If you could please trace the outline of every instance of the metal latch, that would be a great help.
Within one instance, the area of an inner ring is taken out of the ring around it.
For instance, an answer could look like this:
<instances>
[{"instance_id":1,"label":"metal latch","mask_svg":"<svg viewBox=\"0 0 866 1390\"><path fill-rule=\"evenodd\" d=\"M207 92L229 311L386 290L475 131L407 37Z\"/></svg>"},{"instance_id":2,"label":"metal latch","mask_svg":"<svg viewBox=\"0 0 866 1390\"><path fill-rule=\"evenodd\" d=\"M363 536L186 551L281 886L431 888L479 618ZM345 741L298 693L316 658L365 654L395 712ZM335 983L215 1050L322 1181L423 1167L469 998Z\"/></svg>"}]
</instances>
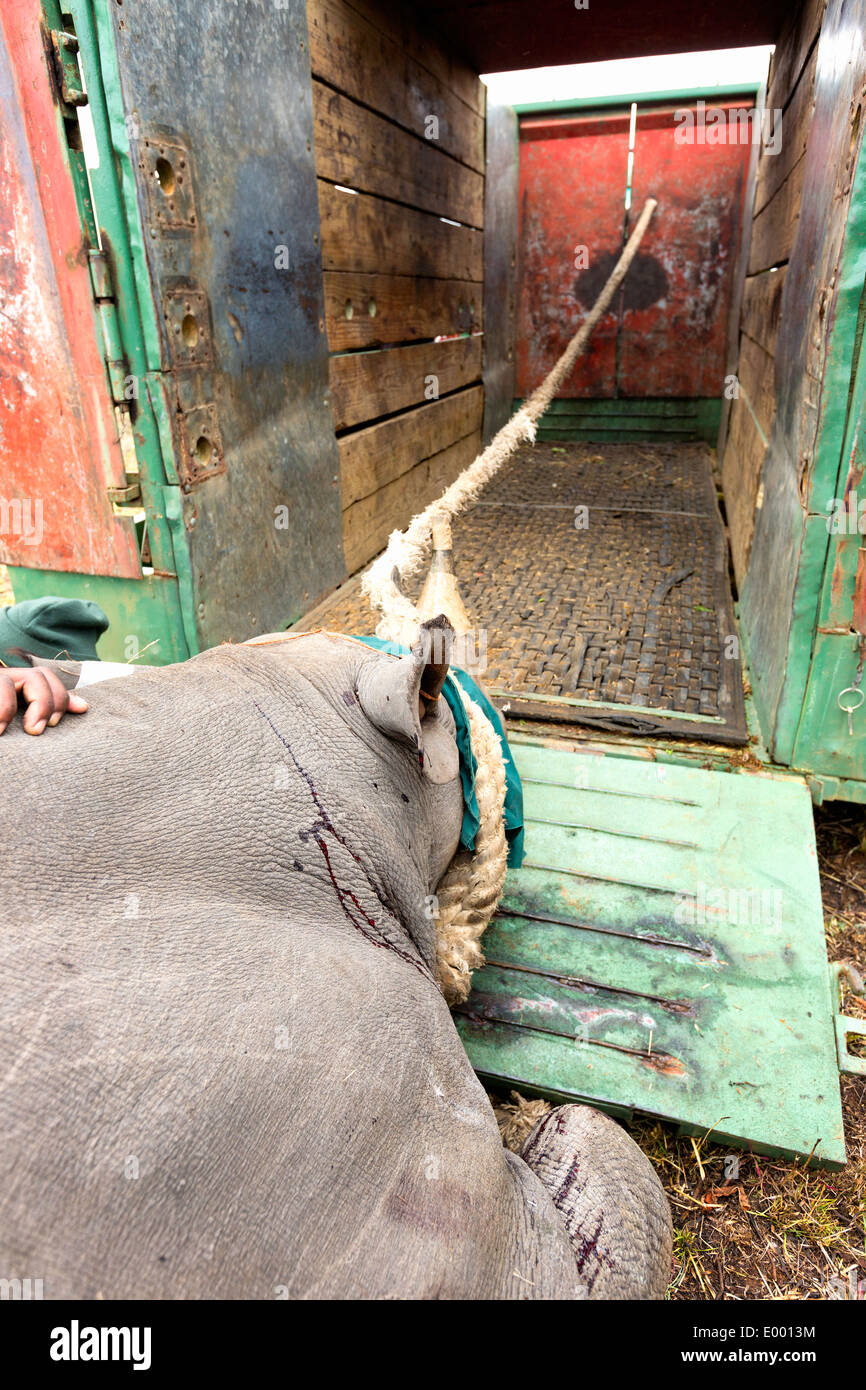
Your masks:
<instances>
[{"instance_id":1,"label":"metal latch","mask_svg":"<svg viewBox=\"0 0 866 1390\"><path fill-rule=\"evenodd\" d=\"M67 104L74 107L85 105L88 101L78 61L79 42L76 36L63 30L50 30L50 36L56 77L62 99Z\"/></svg>"},{"instance_id":2,"label":"metal latch","mask_svg":"<svg viewBox=\"0 0 866 1390\"><path fill-rule=\"evenodd\" d=\"M848 964L836 961L829 965L831 988L833 995L833 1009L839 1070L850 1075L866 1075L866 1056L857 1056L848 1051L848 1036L856 1036L866 1038L866 1019L844 1015L840 1012L842 996L842 978L846 978L849 984L857 994L865 999L864 983L857 972Z\"/></svg>"},{"instance_id":3,"label":"metal latch","mask_svg":"<svg viewBox=\"0 0 866 1390\"><path fill-rule=\"evenodd\" d=\"M111 501L114 505L121 506L127 505L141 500L140 483L134 482L124 486L113 486L108 488L108 494Z\"/></svg>"}]
</instances>

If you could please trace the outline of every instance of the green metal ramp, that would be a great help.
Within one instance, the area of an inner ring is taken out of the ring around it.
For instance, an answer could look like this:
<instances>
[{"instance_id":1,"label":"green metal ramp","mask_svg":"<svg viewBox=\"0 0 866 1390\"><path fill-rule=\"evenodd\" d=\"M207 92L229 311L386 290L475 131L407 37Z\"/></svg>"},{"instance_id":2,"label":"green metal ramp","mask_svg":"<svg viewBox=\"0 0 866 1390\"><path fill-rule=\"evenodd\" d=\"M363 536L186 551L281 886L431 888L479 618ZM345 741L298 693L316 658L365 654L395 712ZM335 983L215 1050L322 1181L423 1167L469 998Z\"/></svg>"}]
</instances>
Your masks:
<instances>
[{"instance_id":1,"label":"green metal ramp","mask_svg":"<svg viewBox=\"0 0 866 1390\"><path fill-rule=\"evenodd\" d=\"M494 1085L515 1084L553 1097L584 1100L623 1116L637 1112L679 1122L685 1133L713 1132L713 1140L767 1154L809 1158L828 1167L845 1164L833 994L827 960L810 793L801 778L716 771L564 750L529 741L512 745L525 788L527 862L508 876L502 905L483 941L487 961L456 1021L475 1070Z\"/></svg>"}]
</instances>

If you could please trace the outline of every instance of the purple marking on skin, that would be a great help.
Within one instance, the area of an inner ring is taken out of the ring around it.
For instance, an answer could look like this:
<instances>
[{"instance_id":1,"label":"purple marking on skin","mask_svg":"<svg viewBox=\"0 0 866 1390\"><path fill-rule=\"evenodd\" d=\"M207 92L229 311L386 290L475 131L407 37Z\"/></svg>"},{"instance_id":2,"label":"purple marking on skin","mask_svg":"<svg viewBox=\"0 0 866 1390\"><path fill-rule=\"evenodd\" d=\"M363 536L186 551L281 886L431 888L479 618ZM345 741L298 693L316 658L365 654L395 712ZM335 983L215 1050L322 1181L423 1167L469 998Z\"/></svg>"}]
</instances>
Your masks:
<instances>
[{"instance_id":1,"label":"purple marking on skin","mask_svg":"<svg viewBox=\"0 0 866 1390\"><path fill-rule=\"evenodd\" d=\"M539 1141L556 1113L555 1111L549 1111L540 1122L527 1146L524 1150L524 1158L528 1160L529 1155L534 1153Z\"/></svg>"},{"instance_id":2,"label":"purple marking on skin","mask_svg":"<svg viewBox=\"0 0 866 1390\"><path fill-rule=\"evenodd\" d=\"M568 1199L572 1189L577 1181L579 1170L579 1157L575 1156L570 1166L564 1182L558 1191L554 1200L557 1207L565 1203ZM578 1189L578 1193L586 1187L586 1179Z\"/></svg>"},{"instance_id":3,"label":"purple marking on skin","mask_svg":"<svg viewBox=\"0 0 866 1390\"><path fill-rule=\"evenodd\" d=\"M359 856L348 845L329 817L320 799L312 777L299 762L291 746L254 698L253 705L289 753L296 770L305 782L321 819L306 832L298 832L302 841L312 838L321 852L340 907L353 927L374 946L387 949L409 964L428 980L433 978L425 965L385 937L375 921L363 908L354 893L338 884L323 833L329 833L346 850L359 866L369 886L385 910L392 915L396 915L371 880ZM360 914L371 930L366 929L354 913ZM348 906L350 901L356 913Z\"/></svg>"},{"instance_id":4,"label":"purple marking on skin","mask_svg":"<svg viewBox=\"0 0 866 1390\"><path fill-rule=\"evenodd\" d=\"M571 1240L579 1273L583 1274L583 1268L590 1256L595 1255L599 1263L604 1264L610 1269L614 1269L614 1264L608 1252L600 1250L598 1243L600 1238L603 1216L599 1215L594 1233L590 1236L584 1237L580 1231L571 1236ZM588 1280L587 1290L591 1293L599 1272L597 1268Z\"/></svg>"}]
</instances>

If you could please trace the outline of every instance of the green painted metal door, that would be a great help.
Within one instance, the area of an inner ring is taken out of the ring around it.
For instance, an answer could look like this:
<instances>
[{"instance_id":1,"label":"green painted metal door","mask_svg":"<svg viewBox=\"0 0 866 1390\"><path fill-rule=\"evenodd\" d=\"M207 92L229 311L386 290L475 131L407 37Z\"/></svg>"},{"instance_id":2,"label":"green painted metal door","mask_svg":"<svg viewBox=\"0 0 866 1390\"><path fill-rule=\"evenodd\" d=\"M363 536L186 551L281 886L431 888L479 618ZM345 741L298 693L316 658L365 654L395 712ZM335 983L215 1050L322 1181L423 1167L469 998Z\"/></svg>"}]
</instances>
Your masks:
<instances>
[{"instance_id":1,"label":"green painted metal door","mask_svg":"<svg viewBox=\"0 0 866 1390\"><path fill-rule=\"evenodd\" d=\"M845 1162L833 999L828 969L810 795L803 778L721 772L572 751L529 740L515 743L515 756L525 786L528 855L523 869L510 873L499 913L485 936L486 964L457 1023L475 1069L501 1087L516 1084L556 1097L581 1099L623 1115L638 1112L677 1121L689 1133L712 1131L716 1141L835 1166Z\"/></svg>"}]
</instances>

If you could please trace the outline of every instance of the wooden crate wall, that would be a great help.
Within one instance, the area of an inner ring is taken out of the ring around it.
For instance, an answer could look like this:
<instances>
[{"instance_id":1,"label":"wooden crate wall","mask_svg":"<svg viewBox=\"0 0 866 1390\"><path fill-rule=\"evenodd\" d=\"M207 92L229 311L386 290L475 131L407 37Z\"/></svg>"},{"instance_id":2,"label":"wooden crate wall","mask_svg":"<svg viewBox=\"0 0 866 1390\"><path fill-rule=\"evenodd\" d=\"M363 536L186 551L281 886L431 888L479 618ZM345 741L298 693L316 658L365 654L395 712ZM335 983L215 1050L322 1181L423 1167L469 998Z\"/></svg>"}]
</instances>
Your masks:
<instances>
[{"instance_id":1,"label":"wooden crate wall","mask_svg":"<svg viewBox=\"0 0 866 1390\"><path fill-rule=\"evenodd\" d=\"M786 269L792 251L799 216L807 140L812 115L817 45L826 0L806 0L791 11L773 55L765 103L770 110L782 109L781 151L774 155L761 148L758 162L748 260L740 318L738 395L732 402L721 470L737 582L742 586L748 564L764 458L773 423L776 401L774 362Z\"/></svg>"},{"instance_id":2,"label":"wooden crate wall","mask_svg":"<svg viewBox=\"0 0 866 1390\"><path fill-rule=\"evenodd\" d=\"M482 413L482 257L484 189L485 89L478 77L418 28L413 11L378 0L307 0L331 395L341 463L344 549L349 574L382 550L390 532L435 498L473 458L480 448ZM470 334L439 344L437 335Z\"/></svg>"}]
</instances>

